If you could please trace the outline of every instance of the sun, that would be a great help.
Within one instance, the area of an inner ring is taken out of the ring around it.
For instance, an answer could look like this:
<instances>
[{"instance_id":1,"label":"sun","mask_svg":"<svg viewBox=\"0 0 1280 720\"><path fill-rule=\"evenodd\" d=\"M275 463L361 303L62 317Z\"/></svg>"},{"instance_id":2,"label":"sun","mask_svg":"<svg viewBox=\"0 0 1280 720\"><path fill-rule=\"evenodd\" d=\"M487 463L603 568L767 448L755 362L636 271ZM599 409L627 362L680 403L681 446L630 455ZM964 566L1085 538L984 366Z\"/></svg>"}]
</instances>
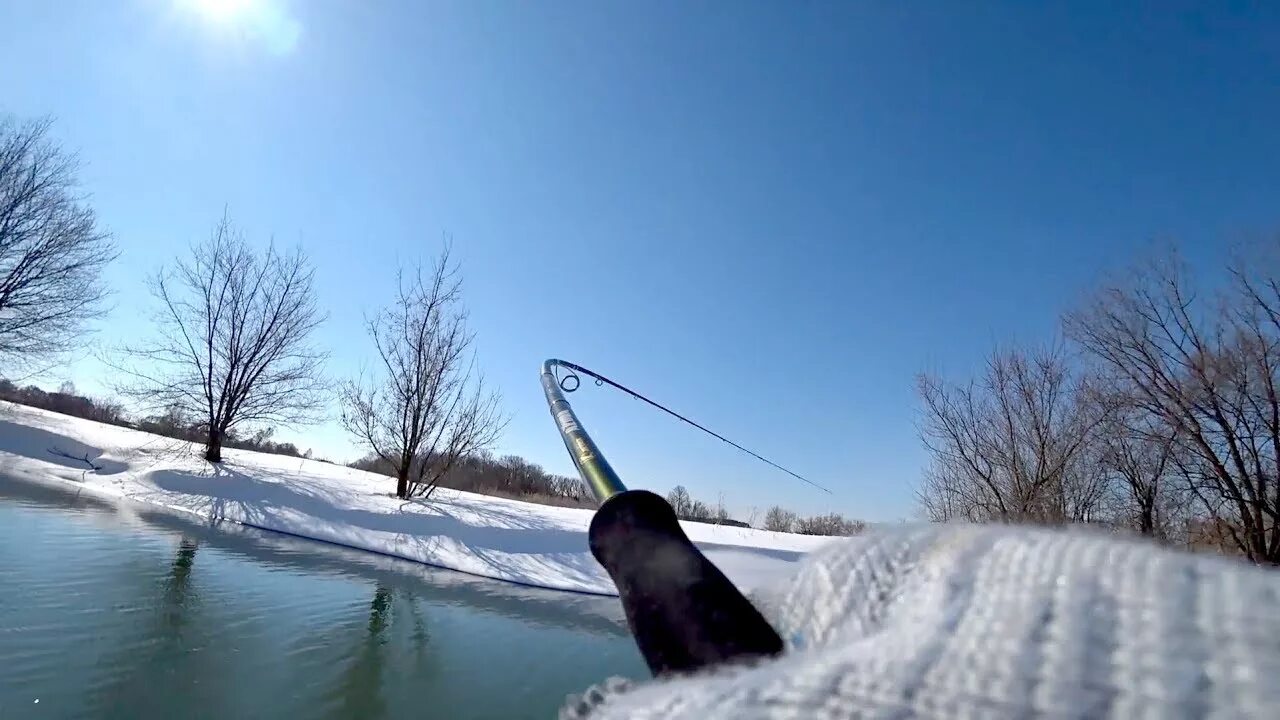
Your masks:
<instances>
[{"instance_id":1,"label":"sun","mask_svg":"<svg viewBox=\"0 0 1280 720\"><path fill-rule=\"evenodd\" d=\"M191 17L204 29L205 33L226 43L251 43L263 46L269 51L277 55L290 54L297 46L302 30L300 21L289 9L286 0L168 0L182 9L183 14Z\"/></svg>"},{"instance_id":2,"label":"sun","mask_svg":"<svg viewBox=\"0 0 1280 720\"><path fill-rule=\"evenodd\" d=\"M256 0L188 0L203 17L211 21L221 23L231 23L246 15Z\"/></svg>"}]
</instances>

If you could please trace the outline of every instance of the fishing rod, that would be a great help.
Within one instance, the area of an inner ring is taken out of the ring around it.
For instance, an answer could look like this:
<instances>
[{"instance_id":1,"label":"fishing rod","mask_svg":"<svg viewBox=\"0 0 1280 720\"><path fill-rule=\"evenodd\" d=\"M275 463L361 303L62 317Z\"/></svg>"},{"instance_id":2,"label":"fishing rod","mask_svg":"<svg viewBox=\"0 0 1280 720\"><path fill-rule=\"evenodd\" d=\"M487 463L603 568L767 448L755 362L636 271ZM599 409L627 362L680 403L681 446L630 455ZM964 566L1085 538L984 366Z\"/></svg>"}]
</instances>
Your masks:
<instances>
[{"instance_id":1,"label":"fishing rod","mask_svg":"<svg viewBox=\"0 0 1280 720\"><path fill-rule=\"evenodd\" d=\"M579 388L578 371L618 388L704 430L711 431L605 377L565 360L549 359L543 363L540 379L552 416L576 468L599 504L588 531L589 548L616 584L631 632L654 675L689 671L729 661L776 655L782 652L783 641L755 607L687 537L667 500L647 490L628 490L585 429L563 394ZM719 435L711 433L745 452L756 455ZM557 367L569 372L563 379L557 378Z\"/></svg>"}]
</instances>

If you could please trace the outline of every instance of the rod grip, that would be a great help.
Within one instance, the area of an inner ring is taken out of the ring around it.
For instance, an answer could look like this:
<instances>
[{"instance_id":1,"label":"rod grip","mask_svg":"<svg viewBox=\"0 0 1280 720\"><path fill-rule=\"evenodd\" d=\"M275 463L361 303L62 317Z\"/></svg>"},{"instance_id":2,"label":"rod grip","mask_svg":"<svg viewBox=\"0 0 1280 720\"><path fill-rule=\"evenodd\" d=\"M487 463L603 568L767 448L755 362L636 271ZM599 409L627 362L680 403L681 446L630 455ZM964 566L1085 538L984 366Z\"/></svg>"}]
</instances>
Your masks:
<instances>
[{"instance_id":1,"label":"rod grip","mask_svg":"<svg viewBox=\"0 0 1280 720\"><path fill-rule=\"evenodd\" d=\"M589 542L593 554L609 573L617 587L633 635L651 671L656 675L689 671L729 661L780 654L784 646L779 636L752 604L686 536L671 506L660 496L644 490L627 490L607 499L596 513L589 528Z\"/></svg>"}]
</instances>

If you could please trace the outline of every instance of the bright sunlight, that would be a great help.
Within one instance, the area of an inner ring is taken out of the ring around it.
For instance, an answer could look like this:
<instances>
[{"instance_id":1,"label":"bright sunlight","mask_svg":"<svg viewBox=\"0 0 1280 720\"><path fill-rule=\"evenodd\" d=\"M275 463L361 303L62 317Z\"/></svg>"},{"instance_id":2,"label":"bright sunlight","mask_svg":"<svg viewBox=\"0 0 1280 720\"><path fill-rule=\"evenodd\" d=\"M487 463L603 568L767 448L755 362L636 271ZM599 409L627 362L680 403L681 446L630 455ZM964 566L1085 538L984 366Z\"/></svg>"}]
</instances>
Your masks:
<instances>
[{"instance_id":1,"label":"bright sunlight","mask_svg":"<svg viewBox=\"0 0 1280 720\"><path fill-rule=\"evenodd\" d=\"M201 16L211 21L221 23L232 23L246 16L252 8L256 0L187 0Z\"/></svg>"},{"instance_id":2,"label":"bright sunlight","mask_svg":"<svg viewBox=\"0 0 1280 720\"><path fill-rule=\"evenodd\" d=\"M216 34L253 40L258 42L277 55L285 55L295 48L301 33L300 23L289 11L286 0L178 0L180 4L199 17L201 22Z\"/></svg>"}]
</instances>

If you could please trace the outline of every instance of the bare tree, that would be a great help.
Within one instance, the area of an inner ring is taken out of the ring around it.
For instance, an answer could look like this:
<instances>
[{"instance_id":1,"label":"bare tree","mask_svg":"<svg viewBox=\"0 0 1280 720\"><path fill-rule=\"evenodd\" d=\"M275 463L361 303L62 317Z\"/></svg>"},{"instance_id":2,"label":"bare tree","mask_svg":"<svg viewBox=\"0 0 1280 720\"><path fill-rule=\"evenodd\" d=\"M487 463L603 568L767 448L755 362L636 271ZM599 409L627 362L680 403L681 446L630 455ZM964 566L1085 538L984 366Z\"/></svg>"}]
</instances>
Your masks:
<instances>
[{"instance_id":1,"label":"bare tree","mask_svg":"<svg viewBox=\"0 0 1280 720\"><path fill-rule=\"evenodd\" d=\"M728 510L724 503L723 494L720 494L716 505L712 510L714 521L718 524L724 524L732 519Z\"/></svg>"},{"instance_id":2,"label":"bare tree","mask_svg":"<svg viewBox=\"0 0 1280 720\"><path fill-rule=\"evenodd\" d=\"M686 488L681 485L677 485L669 493L666 498L669 504L678 518L685 518L689 516L693 503L692 499Z\"/></svg>"},{"instance_id":3,"label":"bare tree","mask_svg":"<svg viewBox=\"0 0 1280 720\"><path fill-rule=\"evenodd\" d=\"M77 160L46 139L50 124L48 119L20 124L11 118L0 118L0 360L26 364L70 349L82 343L85 323L103 314L107 291L101 280L103 269L116 255L108 234L98 227L96 215L76 189Z\"/></svg>"},{"instance_id":4,"label":"bare tree","mask_svg":"<svg viewBox=\"0 0 1280 720\"><path fill-rule=\"evenodd\" d=\"M767 512L765 517L763 526L765 530L784 532L793 532L798 519L796 513L786 510L779 506L773 506Z\"/></svg>"},{"instance_id":5,"label":"bare tree","mask_svg":"<svg viewBox=\"0 0 1280 720\"><path fill-rule=\"evenodd\" d=\"M1096 407L1087 401L1083 382L1071 369L1060 344L1047 350L1034 352L1010 351L993 353L982 380L954 386L926 374L919 377L919 392L924 404L923 439L933 458L918 496L931 520L952 520L1056 523L1093 520L1103 498L1103 479L1095 467L1085 461L1087 444L1100 418Z\"/></svg>"},{"instance_id":6,"label":"bare tree","mask_svg":"<svg viewBox=\"0 0 1280 720\"><path fill-rule=\"evenodd\" d=\"M428 495L459 460L494 444L505 426L497 394L488 389L475 367L471 351L474 337L467 327L467 315L461 304L461 281L447 249L426 274L420 266L407 277L403 270L398 275L398 293L393 303L366 323L380 362L377 375L368 382L363 378L344 384L342 424L359 442L395 468L398 498Z\"/></svg>"},{"instance_id":7,"label":"bare tree","mask_svg":"<svg viewBox=\"0 0 1280 720\"><path fill-rule=\"evenodd\" d=\"M1164 541L1173 541L1175 533L1185 521L1186 502L1180 486L1175 453L1179 447L1174 432L1155 417L1137 408L1126 398L1112 395L1104 399L1112 408L1096 436L1096 461L1107 476L1110 503L1114 522L1144 535Z\"/></svg>"},{"instance_id":8,"label":"bare tree","mask_svg":"<svg viewBox=\"0 0 1280 720\"><path fill-rule=\"evenodd\" d=\"M1191 288L1184 268L1175 256L1140 268L1130 282L1103 289L1088 305L1067 317L1068 332L1124 387L1139 409L1171 429L1176 440L1171 459L1219 533L1226 532L1245 555L1258 562L1280 563L1280 480L1277 476L1277 458L1280 454L1280 266L1271 252L1231 267L1232 287L1214 303L1198 298Z\"/></svg>"},{"instance_id":9,"label":"bare tree","mask_svg":"<svg viewBox=\"0 0 1280 720\"><path fill-rule=\"evenodd\" d=\"M707 521L714 518L714 512L708 504L701 500L695 500L691 501L687 514L682 518L692 520Z\"/></svg>"},{"instance_id":10,"label":"bare tree","mask_svg":"<svg viewBox=\"0 0 1280 720\"><path fill-rule=\"evenodd\" d=\"M206 242L192 246L190 257L180 258L150 279L151 292L158 302L156 339L149 344L121 351L130 362L124 369L132 380L118 389L152 408L163 409L197 419L205 439L205 459L220 463L223 443L231 431L245 426L315 422L320 419L327 391L321 373L326 355L309 344L311 335L324 318L315 303L312 268L300 250L281 254L273 245L260 253L253 250L225 215Z\"/></svg>"}]
</instances>

